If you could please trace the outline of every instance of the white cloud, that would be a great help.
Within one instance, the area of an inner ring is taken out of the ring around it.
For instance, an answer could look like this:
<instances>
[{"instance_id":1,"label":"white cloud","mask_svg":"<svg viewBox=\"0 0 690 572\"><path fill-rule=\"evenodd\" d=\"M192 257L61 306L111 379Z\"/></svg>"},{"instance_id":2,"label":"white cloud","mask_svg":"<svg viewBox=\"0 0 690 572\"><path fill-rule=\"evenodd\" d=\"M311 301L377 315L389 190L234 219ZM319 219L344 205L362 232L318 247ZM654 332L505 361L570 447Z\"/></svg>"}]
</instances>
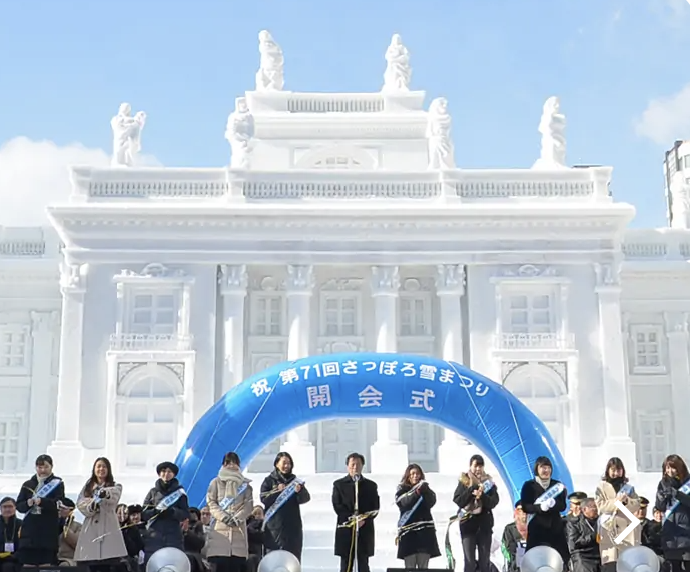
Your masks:
<instances>
[{"instance_id":1,"label":"white cloud","mask_svg":"<svg viewBox=\"0 0 690 572\"><path fill-rule=\"evenodd\" d=\"M101 149L89 148L77 143L61 146L49 141L34 141L24 137L17 137L0 146L0 226L32 226L49 224L44 210L47 205L66 201L71 192L69 167L76 165L85 165L97 167L107 167L110 163L110 155ZM156 166L160 164L154 158L143 155L141 163L147 166Z\"/></svg>"},{"instance_id":2,"label":"white cloud","mask_svg":"<svg viewBox=\"0 0 690 572\"><path fill-rule=\"evenodd\" d=\"M637 120L635 126L637 134L647 138L658 144L670 147L676 139L690 139L690 84L688 84L675 94L651 100L645 110Z\"/></svg>"}]
</instances>

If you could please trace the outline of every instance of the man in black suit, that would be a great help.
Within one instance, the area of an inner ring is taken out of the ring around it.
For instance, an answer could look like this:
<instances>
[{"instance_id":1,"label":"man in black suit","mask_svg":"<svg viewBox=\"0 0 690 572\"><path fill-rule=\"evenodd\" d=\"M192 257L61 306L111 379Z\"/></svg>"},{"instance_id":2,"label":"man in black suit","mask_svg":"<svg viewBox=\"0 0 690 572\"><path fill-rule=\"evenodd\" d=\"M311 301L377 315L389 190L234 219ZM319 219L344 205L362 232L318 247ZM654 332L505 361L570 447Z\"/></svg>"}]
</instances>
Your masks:
<instances>
[{"instance_id":1,"label":"man in black suit","mask_svg":"<svg viewBox=\"0 0 690 572\"><path fill-rule=\"evenodd\" d=\"M374 520L380 508L380 499L378 491L378 485L373 481L362 477L362 470L365 463L365 457L358 453L351 453L347 458L347 465L348 475L333 482L332 502L333 508L337 516L337 526L335 536L335 555L340 557L340 572L353 572L356 558L357 572L370 572L369 563L369 558L374 555L375 547L375 535ZM355 556L355 542L357 546L357 553Z\"/></svg>"}]
</instances>

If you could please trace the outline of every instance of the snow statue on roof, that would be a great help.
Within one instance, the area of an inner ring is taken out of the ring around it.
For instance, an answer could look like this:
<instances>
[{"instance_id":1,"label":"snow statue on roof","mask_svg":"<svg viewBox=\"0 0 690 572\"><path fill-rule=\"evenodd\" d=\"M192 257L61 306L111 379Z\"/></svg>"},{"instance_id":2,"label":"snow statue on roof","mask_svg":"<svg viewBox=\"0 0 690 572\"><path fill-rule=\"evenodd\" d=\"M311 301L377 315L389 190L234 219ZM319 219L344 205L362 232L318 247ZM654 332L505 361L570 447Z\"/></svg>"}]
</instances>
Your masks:
<instances>
[{"instance_id":1,"label":"snow statue on roof","mask_svg":"<svg viewBox=\"0 0 690 572\"><path fill-rule=\"evenodd\" d=\"M400 34L393 34L391 42L386 52L385 58L387 62L387 66L384 75L384 82L383 91L395 92L396 91L409 91L409 87L411 79L412 71L410 64L410 57L409 52L403 43Z\"/></svg>"},{"instance_id":2,"label":"snow statue on roof","mask_svg":"<svg viewBox=\"0 0 690 572\"><path fill-rule=\"evenodd\" d=\"M237 97L235 110L229 115L225 135L231 147L231 168L244 169L248 169L251 149L250 144L254 134L254 119L248 107L247 102L245 97Z\"/></svg>"},{"instance_id":3,"label":"snow statue on roof","mask_svg":"<svg viewBox=\"0 0 690 572\"><path fill-rule=\"evenodd\" d=\"M272 37L268 31L264 30L259 33L260 67L256 74L256 91L281 91L284 85L283 74L284 59L282 50Z\"/></svg>"},{"instance_id":4,"label":"snow statue on roof","mask_svg":"<svg viewBox=\"0 0 690 572\"><path fill-rule=\"evenodd\" d=\"M677 228L686 229L690 228L690 185L685 179L684 173L680 172L676 172L671 182L669 190L670 216L670 224L671 228Z\"/></svg>"},{"instance_id":5,"label":"snow statue on roof","mask_svg":"<svg viewBox=\"0 0 690 572\"><path fill-rule=\"evenodd\" d=\"M146 114L142 111L137 112L132 118L131 113L131 105L128 103L122 103L119 108L117 115L112 118L111 125L113 132L113 145L112 166L133 166L137 155L141 149L141 133L145 124Z\"/></svg>"},{"instance_id":6,"label":"snow statue on roof","mask_svg":"<svg viewBox=\"0 0 690 572\"><path fill-rule=\"evenodd\" d=\"M565 136L566 120L565 116L560 112L560 101L558 97L552 96L545 102L541 119L538 129L542 136L541 143L541 155L532 168L541 169L560 169L567 168L565 161L566 157L566 140Z\"/></svg>"},{"instance_id":7,"label":"snow statue on roof","mask_svg":"<svg viewBox=\"0 0 690 572\"><path fill-rule=\"evenodd\" d=\"M440 97L432 101L428 112L427 121L427 128L426 135L428 142L429 161L428 166L429 170L442 169L455 169L454 148L451 136L451 131L452 119L448 111L447 102L446 98Z\"/></svg>"}]
</instances>

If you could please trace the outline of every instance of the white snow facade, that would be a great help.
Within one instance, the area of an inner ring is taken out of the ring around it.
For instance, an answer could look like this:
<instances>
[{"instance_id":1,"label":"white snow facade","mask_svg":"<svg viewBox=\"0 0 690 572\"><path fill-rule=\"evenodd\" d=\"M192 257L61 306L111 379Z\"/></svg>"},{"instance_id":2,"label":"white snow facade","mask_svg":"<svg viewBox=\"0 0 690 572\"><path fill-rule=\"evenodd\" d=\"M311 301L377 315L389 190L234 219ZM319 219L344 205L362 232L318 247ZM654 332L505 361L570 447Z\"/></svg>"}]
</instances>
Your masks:
<instances>
[{"instance_id":1,"label":"white snow facade","mask_svg":"<svg viewBox=\"0 0 690 572\"><path fill-rule=\"evenodd\" d=\"M628 230L635 207L615 201L609 190L612 167L565 167L563 119L554 97L544 107L541 156L532 169L468 170L454 167L449 113L441 97L425 110L425 93L406 90L404 70L388 69L382 93L301 93L285 91L270 60L228 121L232 166L214 169L146 168L133 166L137 149L120 147L111 169L74 166L71 202L49 207L50 228L0 229L0 473L30 473L36 455L47 451L55 457L61 474L87 475L94 457L107 454L119 475L150 475L158 461L173 458L195 421L224 393L249 376L279 362L318 353L377 351L416 353L460 362L503 384L541 418L552 433L574 474L599 474L607 458L615 455L642 471L659 472L664 455L675 452L689 458L690 365L688 327L690 312L690 233L685 177L675 180L673 229ZM436 426L407 420L335 419L294 430L273 442L251 465L252 472L268 471L279 448L294 453L301 473L342 471L346 454L356 450L368 455L375 473L398 472L409 459L436 473L458 474L471 447L461 437ZM118 129L134 124L136 135L119 131L120 141L137 142L146 116L120 111Z\"/></svg>"}]
</instances>

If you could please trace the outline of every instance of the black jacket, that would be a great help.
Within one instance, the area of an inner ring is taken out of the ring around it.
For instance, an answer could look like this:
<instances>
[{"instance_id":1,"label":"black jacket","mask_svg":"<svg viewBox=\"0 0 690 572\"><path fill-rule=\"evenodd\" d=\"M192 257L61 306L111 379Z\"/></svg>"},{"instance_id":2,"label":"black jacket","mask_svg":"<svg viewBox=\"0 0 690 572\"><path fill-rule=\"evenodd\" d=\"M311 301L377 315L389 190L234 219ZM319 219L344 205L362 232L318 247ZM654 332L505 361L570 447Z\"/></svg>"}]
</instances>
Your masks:
<instances>
[{"instance_id":1,"label":"black jacket","mask_svg":"<svg viewBox=\"0 0 690 572\"><path fill-rule=\"evenodd\" d=\"M641 544L653 550L658 556L663 556L662 543L662 523L645 518L642 522L641 529Z\"/></svg>"},{"instance_id":2,"label":"black jacket","mask_svg":"<svg viewBox=\"0 0 690 572\"><path fill-rule=\"evenodd\" d=\"M600 560L601 562L599 545L597 535L598 524L597 519L588 519L582 514L577 517L569 519L566 526L568 546L574 572L596 572L599 568Z\"/></svg>"},{"instance_id":3,"label":"black jacket","mask_svg":"<svg viewBox=\"0 0 690 572\"><path fill-rule=\"evenodd\" d=\"M39 514L32 511L28 504L28 500L32 498L39 487L36 475L24 483L17 497L16 504L17 511L25 515L23 521L19 543L21 549L27 548L31 549L38 548L57 552L59 544L59 534L55 532L60 530L60 518L57 503L65 498L64 484L62 480L46 497L41 499L40 510ZM46 479L44 484L59 478L52 475Z\"/></svg>"},{"instance_id":4,"label":"black jacket","mask_svg":"<svg viewBox=\"0 0 690 572\"><path fill-rule=\"evenodd\" d=\"M6 521L2 518L0 518L0 538L2 538L5 545L12 544L14 548L13 553L17 551L19 544L20 533L23 521L15 516L10 518ZM0 563L10 561L14 556L9 556L0 560ZM1 551L5 551L3 546Z\"/></svg>"},{"instance_id":5,"label":"black jacket","mask_svg":"<svg viewBox=\"0 0 690 572\"><path fill-rule=\"evenodd\" d=\"M517 561L517 555L518 547L522 544L524 549L526 545L526 541L520 533L515 522L507 524L502 535L501 550L504 557L507 571L510 572L520 572L520 568Z\"/></svg>"},{"instance_id":6,"label":"black jacket","mask_svg":"<svg viewBox=\"0 0 690 572\"><path fill-rule=\"evenodd\" d=\"M421 499L420 503L405 524L406 528L402 531L398 531L399 538L397 556L400 559L420 553L427 554L434 558L441 555L436 534L436 531L431 510L437 502L436 494L425 482L415 493L405 496L411 489L411 485L400 485L395 496L397 505L401 516L414 507L417 502Z\"/></svg>"},{"instance_id":7,"label":"black jacket","mask_svg":"<svg viewBox=\"0 0 690 572\"><path fill-rule=\"evenodd\" d=\"M264 533L262 529L263 520L257 519L252 515L248 518L246 522L248 541L248 550L250 555L255 555L261 557L263 556L264 548Z\"/></svg>"},{"instance_id":8,"label":"black jacket","mask_svg":"<svg viewBox=\"0 0 690 572\"><path fill-rule=\"evenodd\" d=\"M309 493L303 484L299 493L292 494L290 498L277 510L266 524L263 537L264 544L267 550L284 550L291 553L301 560L303 541L303 527L300 506L310 501ZM266 512L274 504L280 495L278 491L272 493L280 484L287 485L295 479L295 474L284 475L276 469L265 478L261 486L261 496Z\"/></svg>"},{"instance_id":9,"label":"black jacket","mask_svg":"<svg viewBox=\"0 0 690 572\"><path fill-rule=\"evenodd\" d=\"M159 479L143 500L142 522L150 524L144 535L144 549L146 562L155 551L165 547L173 547L184 551L184 541L180 523L190 517L187 495L183 494L171 507L160 513L156 508L157 504L170 494L182 487L176 478L166 483Z\"/></svg>"},{"instance_id":10,"label":"black jacket","mask_svg":"<svg viewBox=\"0 0 690 572\"><path fill-rule=\"evenodd\" d=\"M143 525L137 525L133 526L128 526L122 529L123 540L124 540L126 549L129 557L137 558L140 552L144 550L144 543L142 533L145 530Z\"/></svg>"},{"instance_id":11,"label":"black jacket","mask_svg":"<svg viewBox=\"0 0 690 572\"><path fill-rule=\"evenodd\" d=\"M340 525L347 523L355 510L355 482L349 475L333 482L332 505L337 517L337 525L335 536L334 555L342 557L349 557L352 550L355 538L355 527L340 527ZM380 500L377 483L362 476L359 482L359 514L380 510ZM375 546L375 528L374 523L375 515L366 519L359 530L358 543L358 555L369 557L374 556Z\"/></svg>"},{"instance_id":12,"label":"black jacket","mask_svg":"<svg viewBox=\"0 0 690 572\"><path fill-rule=\"evenodd\" d=\"M481 504L482 510L479 514L470 516L465 519L460 521L460 532L463 537L479 533L480 532L489 534L493 532L494 522L493 510L499 502L499 496L495 484L489 491L481 496ZM473 485L467 474L463 472L454 493L453 502L461 509L465 508L474 498L473 493L480 488L480 485Z\"/></svg>"},{"instance_id":13,"label":"black jacket","mask_svg":"<svg viewBox=\"0 0 690 572\"><path fill-rule=\"evenodd\" d=\"M678 490L682 484L679 480L664 476L658 484L655 507L664 513L673 505L675 500L679 501L677 507L662 525L661 546L665 557L670 560L690 560L690 496L685 494Z\"/></svg>"},{"instance_id":14,"label":"black jacket","mask_svg":"<svg viewBox=\"0 0 690 572\"><path fill-rule=\"evenodd\" d=\"M569 555L565 527L565 519L560 515L566 508L567 490L563 490L555 499L554 507L545 512L535 502L544 492L560 482L552 478L546 490L535 480L526 481L523 485L521 492L521 505L524 512L528 514L529 524L528 523L527 551L536 546L547 545L558 551L565 563L569 560Z\"/></svg>"}]
</instances>

